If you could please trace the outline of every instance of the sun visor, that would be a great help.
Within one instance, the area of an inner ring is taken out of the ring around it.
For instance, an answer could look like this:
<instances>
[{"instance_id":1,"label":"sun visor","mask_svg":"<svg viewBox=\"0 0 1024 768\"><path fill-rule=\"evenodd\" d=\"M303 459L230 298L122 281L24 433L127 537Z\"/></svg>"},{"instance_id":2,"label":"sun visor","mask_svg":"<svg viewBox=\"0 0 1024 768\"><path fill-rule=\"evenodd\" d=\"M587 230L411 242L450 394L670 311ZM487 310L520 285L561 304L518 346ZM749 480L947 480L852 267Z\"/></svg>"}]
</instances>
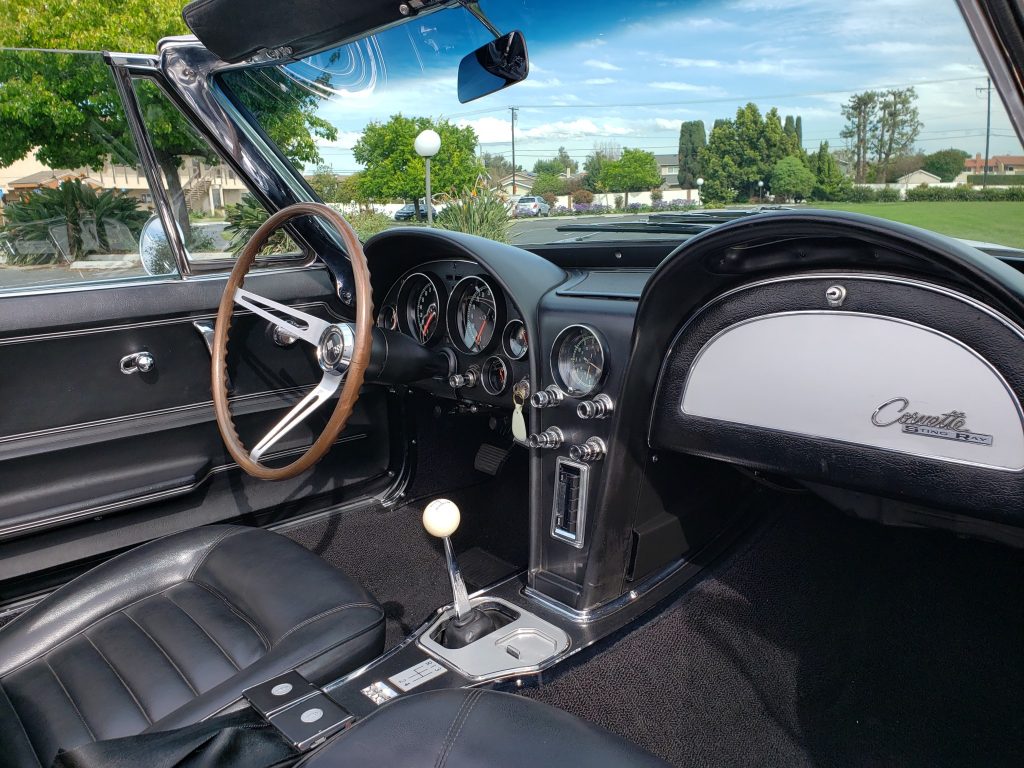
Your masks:
<instances>
[{"instance_id":1,"label":"sun visor","mask_svg":"<svg viewBox=\"0 0 1024 768\"><path fill-rule=\"evenodd\" d=\"M411 17L446 6L456 4L455 0L306 0L195 0L184 8L183 17L189 28L209 50L226 62L234 63L245 60L263 51L276 51L279 58L299 58L360 37Z\"/></svg>"}]
</instances>

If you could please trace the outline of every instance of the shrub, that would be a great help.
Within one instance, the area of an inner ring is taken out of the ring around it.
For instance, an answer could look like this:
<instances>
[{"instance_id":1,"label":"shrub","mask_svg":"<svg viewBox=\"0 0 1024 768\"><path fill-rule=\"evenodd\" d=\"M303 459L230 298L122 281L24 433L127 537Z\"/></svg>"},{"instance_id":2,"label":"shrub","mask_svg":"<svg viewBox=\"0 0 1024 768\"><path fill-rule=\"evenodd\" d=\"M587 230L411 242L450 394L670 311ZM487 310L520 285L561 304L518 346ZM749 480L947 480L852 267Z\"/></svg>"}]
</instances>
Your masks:
<instances>
[{"instance_id":1,"label":"shrub","mask_svg":"<svg viewBox=\"0 0 1024 768\"><path fill-rule=\"evenodd\" d=\"M876 192L873 188L864 186L854 186L851 191L849 197L849 202L862 203L873 202L877 201L878 197Z\"/></svg>"},{"instance_id":2,"label":"shrub","mask_svg":"<svg viewBox=\"0 0 1024 768\"><path fill-rule=\"evenodd\" d=\"M450 198L446 207L435 219L435 224L440 228L476 235L500 242L507 242L509 229L511 225L508 205L494 190L487 188L466 188L458 198Z\"/></svg>"},{"instance_id":3,"label":"shrub","mask_svg":"<svg viewBox=\"0 0 1024 768\"><path fill-rule=\"evenodd\" d=\"M572 214L572 210L565 206L559 205L551 209L550 215L555 216L564 216Z\"/></svg>"},{"instance_id":4,"label":"shrub","mask_svg":"<svg viewBox=\"0 0 1024 768\"><path fill-rule=\"evenodd\" d=\"M557 196L553 193L549 192L542 195L542 197L548 205L554 207L557 202Z\"/></svg>"},{"instance_id":5,"label":"shrub","mask_svg":"<svg viewBox=\"0 0 1024 768\"><path fill-rule=\"evenodd\" d=\"M237 205L227 206L225 216L227 223L224 231L231 237L229 246L233 253L238 254L250 240L257 230L269 217L268 211L252 196L246 193ZM298 249L284 229L277 229L270 237L260 253L265 254L295 253Z\"/></svg>"},{"instance_id":6,"label":"shrub","mask_svg":"<svg viewBox=\"0 0 1024 768\"><path fill-rule=\"evenodd\" d=\"M612 208L606 205L600 204L592 204L589 208L589 213L594 214L601 214L608 213L612 212Z\"/></svg>"},{"instance_id":7,"label":"shrub","mask_svg":"<svg viewBox=\"0 0 1024 768\"><path fill-rule=\"evenodd\" d=\"M594 199L594 194L590 191L586 189L579 189L572 194L574 204L575 203L588 205L592 203Z\"/></svg>"},{"instance_id":8,"label":"shrub","mask_svg":"<svg viewBox=\"0 0 1024 768\"><path fill-rule=\"evenodd\" d=\"M395 224L392 218L385 214L377 211L371 210L367 211L360 211L346 217L358 236L360 240L364 242L374 235L391 227Z\"/></svg>"},{"instance_id":9,"label":"shrub","mask_svg":"<svg viewBox=\"0 0 1024 768\"><path fill-rule=\"evenodd\" d=\"M663 199L663 193L661 187L657 187L651 190L651 197L652 203L660 201Z\"/></svg>"},{"instance_id":10,"label":"shrub","mask_svg":"<svg viewBox=\"0 0 1024 768\"><path fill-rule=\"evenodd\" d=\"M894 187L887 186L882 189L878 190L877 199L880 202L899 202L901 199L900 193L898 189Z\"/></svg>"},{"instance_id":11,"label":"shrub","mask_svg":"<svg viewBox=\"0 0 1024 768\"><path fill-rule=\"evenodd\" d=\"M624 203L624 195L616 195L614 198L614 206L616 210L622 210Z\"/></svg>"},{"instance_id":12,"label":"shrub","mask_svg":"<svg viewBox=\"0 0 1024 768\"><path fill-rule=\"evenodd\" d=\"M640 203L634 202L636 203L630 203L625 209L630 213L638 213L645 212L650 210L650 206Z\"/></svg>"}]
</instances>

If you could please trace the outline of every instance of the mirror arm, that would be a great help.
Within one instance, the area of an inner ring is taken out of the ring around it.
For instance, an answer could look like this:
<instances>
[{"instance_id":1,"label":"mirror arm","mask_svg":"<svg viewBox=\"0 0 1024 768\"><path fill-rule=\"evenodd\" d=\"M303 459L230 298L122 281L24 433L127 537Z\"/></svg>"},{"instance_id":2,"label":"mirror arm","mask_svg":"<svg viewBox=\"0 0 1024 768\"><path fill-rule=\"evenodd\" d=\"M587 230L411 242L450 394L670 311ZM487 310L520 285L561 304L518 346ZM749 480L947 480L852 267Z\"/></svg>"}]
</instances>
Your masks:
<instances>
[{"instance_id":1,"label":"mirror arm","mask_svg":"<svg viewBox=\"0 0 1024 768\"><path fill-rule=\"evenodd\" d=\"M463 6L468 11L497 39L503 36L503 33L493 24L480 7L478 0L459 0L459 4Z\"/></svg>"}]
</instances>

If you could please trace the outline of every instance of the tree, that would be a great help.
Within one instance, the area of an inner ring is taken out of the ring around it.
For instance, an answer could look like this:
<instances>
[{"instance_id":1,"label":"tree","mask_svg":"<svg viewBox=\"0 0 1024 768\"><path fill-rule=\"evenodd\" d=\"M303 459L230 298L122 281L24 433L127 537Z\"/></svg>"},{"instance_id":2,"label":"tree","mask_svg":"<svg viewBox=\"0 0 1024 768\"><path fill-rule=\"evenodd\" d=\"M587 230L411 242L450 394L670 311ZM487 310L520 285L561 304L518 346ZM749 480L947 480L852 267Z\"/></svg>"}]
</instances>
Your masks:
<instances>
[{"instance_id":1,"label":"tree","mask_svg":"<svg viewBox=\"0 0 1024 768\"><path fill-rule=\"evenodd\" d=\"M796 135L796 131L794 117L786 114L784 124L784 132L787 136L791 136L795 141Z\"/></svg>"},{"instance_id":2,"label":"tree","mask_svg":"<svg viewBox=\"0 0 1024 768\"><path fill-rule=\"evenodd\" d=\"M559 147L556 157L548 160L537 160L534 165L533 169L533 173L539 176L546 174L557 175L565 173L574 174L578 171L579 166L578 162L572 159L564 147Z\"/></svg>"},{"instance_id":3,"label":"tree","mask_svg":"<svg viewBox=\"0 0 1024 768\"><path fill-rule=\"evenodd\" d=\"M348 204L354 201L358 203L366 202L358 188L359 174L345 175L337 174L328 166L322 164L317 166L313 175L307 177L307 181L320 199L328 203Z\"/></svg>"},{"instance_id":4,"label":"tree","mask_svg":"<svg viewBox=\"0 0 1024 768\"><path fill-rule=\"evenodd\" d=\"M784 198L798 200L808 198L815 187L815 177L802 161L794 155L780 159L774 166L771 175L771 188L773 193Z\"/></svg>"},{"instance_id":5,"label":"tree","mask_svg":"<svg viewBox=\"0 0 1024 768\"><path fill-rule=\"evenodd\" d=\"M922 127L916 105L916 92L914 87L903 89L890 89L881 94L878 101L878 127L874 142L876 160L879 170L878 177L884 180L888 177L889 166L894 158L902 157L910 153Z\"/></svg>"},{"instance_id":6,"label":"tree","mask_svg":"<svg viewBox=\"0 0 1024 768\"><path fill-rule=\"evenodd\" d=\"M556 196L563 195L568 193L566 181L564 177L559 176L546 172L537 177L532 186L531 193L543 197L550 194Z\"/></svg>"},{"instance_id":7,"label":"tree","mask_svg":"<svg viewBox=\"0 0 1024 768\"><path fill-rule=\"evenodd\" d=\"M609 191L625 193L625 204L628 205L628 193L644 191L660 185L662 181L660 170L653 153L638 149L625 149L619 159L606 163L602 170L600 181Z\"/></svg>"},{"instance_id":8,"label":"tree","mask_svg":"<svg viewBox=\"0 0 1024 768\"><path fill-rule=\"evenodd\" d=\"M852 186L851 180L842 171L834 156L829 149L829 145L826 140L820 144L818 152L811 156L810 170L814 173L815 181L812 195L815 200L830 200L839 201L847 199Z\"/></svg>"},{"instance_id":9,"label":"tree","mask_svg":"<svg viewBox=\"0 0 1024 768\"><path fill-rule=\"evenodd\" d=\"M485 171L495 185L501 179L512 174L513 168L512 163L507 158L500 154L494 154L486 152L481 154L480 159ZM522 166L518 164L517 171L522 172L523 170Z\"/></svg>"},{"instance_id":10,"label":"tree","mask_svg":"<svg viewBox=\"0 0 1024 768\"><path fill-rule=\"evenodd\" d=\"M795 119L795 130L797 143L799 147L803 148L802 116L797 115Z\"/></svg>"},{"instance_id":11,"label":"tree","mask_svg":"<svg viewBox=\"0 0 1024 768\"><path fill-rule=\"evenodd\" d=\"M705 183L702 189L702 199L714 203L747 199L757 194L757 181L768 181L778 160L790 156L803 160L803 152L796 142L795 136L786 134L777 109L772 108L763 117L755 104L750 103L737 110L735 120L717 120L707 145L699 154L704 170Z\"/></svg>"},{"instance_id":12,"label":"tree","mask_svg":"<svg viewBox=\"0 0 1024 768\"><path fill-rule=\"evenodd\" d=\"M842 115L847 121L840 135L846 140L853 155L854 171L854 178L857 183L865 183L867 176L871 137L877 132L878 120L878 94L874 90L852 95L841 109Z\"/></svg>"},{"instance_id":13,"label":"tree","mask_svg":"<svg viewBox=\"0 0 1024 768\"><path fill-rule=\"evenodd\" d=\"M102 167L104 160L133 166L139 162L110 71L100 56L0 51L0 78L5 96L0 102L0 165L7 165L36 150L37 160L52 167ZM101 0L54 4L46 0L24 0L0 5L0 46L99 50L153 51L161 37L188 33L180 15L180 0L127 0L114 4ZM188 240L190 233L188 215L178 176L183 156L211 157L209 148L189 127L181 114L152 83L139 81L136 91L178 221ZM290 160L303 163L319 160L314 137L336 139L336 129L315 115L317 97L304 90L292 88L289 98L281 98L281 87L273 91L262 89L243 100ZM260 75L287 89L290 83L276 70L262 70Z\"/></svg>"},{"instance_id":14,"label":"tree","mask_svg":"<svg viewBox=\"0 0 1024 768\"><path fill-rule=\"evenodd\" d=\"M940 150L926 156L923 169L940 177L942 182L951 182L965 169L964 162L969 156L967 152L953 148Z\"/></svg>"},{"instance_id":15,"label":"tree","mask_svg":"<svg viewBox=\"0 0 1024 768\"><path fill-rule=\"evenodd\" d=\"M700 160L700 152L707 142L704 124L701 120L682 122L680 130L678 156L679 168L677 179L681 188L691 189L696 187L696 179L702 176L702 166Z\"/></svg>"},{"instance_id":16,"label":"tree","mask_svg":"<svg viewBox=\"0 0 1024 768\"><path fill-rule=\"evenodd\" d=\"M601 178L604 166L608 163L620 159L622 152L621 146L613 142L601 142L594 145L593 152L584 160L584 168L587 178L586 182L588 190L592 192L606 191L602 185Z\"/></svg>"},{"instance_id":17,"label":"tree","mask_svg":"<svg viewBox=\"0 0 1024 768\"><path fill-rule=\"evenodd\" d=\"M441 138L441 149L432 162L432 190L438 193L456 194L458 190L473 187L482 168L475 154L477 136L471 126L459 127L446 120L434 121L426 117L406 117L397 113L386 123L372 122L366 126L362 135L353 148L353 157L366 168L360 175L359 187L363 195L371 199L381 200L400 199L414 201L418 212L419 200L425 190L425 161L415 152L414 142L417 135L425 129L436 130Z\"/></svg>"}]
</instances>

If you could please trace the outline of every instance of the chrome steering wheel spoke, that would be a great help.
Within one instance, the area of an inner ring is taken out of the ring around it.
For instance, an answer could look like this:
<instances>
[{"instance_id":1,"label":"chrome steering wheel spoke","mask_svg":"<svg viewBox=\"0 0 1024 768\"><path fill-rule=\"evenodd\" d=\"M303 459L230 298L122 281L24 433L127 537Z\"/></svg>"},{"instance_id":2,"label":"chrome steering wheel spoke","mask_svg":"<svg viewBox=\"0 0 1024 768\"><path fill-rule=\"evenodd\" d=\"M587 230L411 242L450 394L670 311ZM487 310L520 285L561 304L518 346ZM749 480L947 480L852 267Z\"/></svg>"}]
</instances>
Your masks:
<instances>
[{"instance_id":1,"label":"chrome steering wheel spoke","mask_svg":"<svg viewBox=\"0 0 1024 768\"><path fill-rule=\"evenodd\" d=\"M338 390L344 379L344 374L327 371L324 375L320 383L287 413L264 437L251 451L249 455L254 461L258 461L282 438L303 421Z\"/></svg>"},{"instance_id":2,"label":"chrome steering wheel spoke","mask_svg":"<svg viewBox=\"0 0 1024 768\"><path fill-rule=\"evenodd\" d=\"M260 296L242 288L237 288L234 297L235 303L261 317L291 336L301 339L314 346L319 345L321 339L331 324L312 315L289 306ZM270 311L270 308L287 316L282 318Z\"/></svg>"}]
</instances>

